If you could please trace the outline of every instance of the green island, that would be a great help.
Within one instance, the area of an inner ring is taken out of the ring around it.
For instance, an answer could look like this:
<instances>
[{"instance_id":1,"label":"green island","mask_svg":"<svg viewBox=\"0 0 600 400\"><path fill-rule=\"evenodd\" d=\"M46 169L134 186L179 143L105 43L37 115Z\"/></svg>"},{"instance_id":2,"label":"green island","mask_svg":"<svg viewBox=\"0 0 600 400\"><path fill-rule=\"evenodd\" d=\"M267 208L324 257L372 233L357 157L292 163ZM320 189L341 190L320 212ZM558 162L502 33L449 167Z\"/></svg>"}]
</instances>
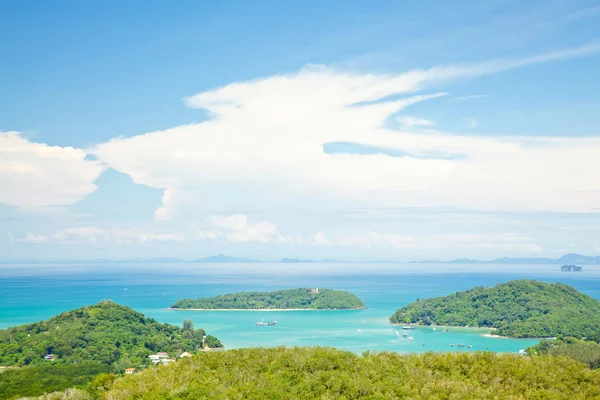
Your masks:
<instances>
[{"instance_id":1,"label":"green island","mask_svg":"<svg viewBox=\"0 0 600 400\"><path fill-rule=\"evenodd\" d=\"M516 338L584 337L595 342L600 341L600 301L586 295L567 285L559 283L549 284L532 280L516 280L490 287L479 287L442 297L421 299L397 310L390 318L390 322L394 324L410 323L426 325L440 325L496 328L497 335Z\"/></svg>"},{"instance_id":2,"label":"green island","mask_svg":"<svg viewBox=\"0 0 600 400\"><path fill-rule=\"evenodd\" d=\"M65 389L74 386L79 386L91 381L100 374L119 374L130 368L142 369L155 363L149 356L154 353L160 353L161 357L156 361L171 360L185 352L194 353L201 349L223 347L218 339L209 335L202 329L195 329L189 320L184 321L183 328L167 324L162 324L128 307L119 305L111 301L104 301L97 304L62 313L45 321L0 330L0 366L5 367L1 369L0 398L9 398L13 395L37 395L45 392Z\"/></svg>"},{"instance_id":3,"label":"green island","mask_svg":"<svg viewBox=\"0 0 600 400\"><path fill-rule=\"evenodd\" d=\"M348 292L339 290L323 289L298 288L268 292L242 292L216 296L208 298L184 299L178 301L170 307L176 309L226 310L283 310L287 309L346 310L366 309L365 304L353 294Z\"/></svg>"},{"instance_id":4,"label":"green island","mask_svg":"<svg viewBox=\"0 0 600 400\"><path fill-rule=\"evenodd\" d=\"M44 400L66 399L77 400L107 399L114 400L142 399L146 400L181 399L422 399L593 399L600 397L600 370L590 370L586 365L565 357L527 357L511 354L496 354L487 352L467 353L427 353L423 354L367 353L360 356L350 352L327 348L303 348L243 349L212 353L202 353L159 368L149 368L138 374L124 376L103 384L48 396Z\"/></svg>"}]
</instances>

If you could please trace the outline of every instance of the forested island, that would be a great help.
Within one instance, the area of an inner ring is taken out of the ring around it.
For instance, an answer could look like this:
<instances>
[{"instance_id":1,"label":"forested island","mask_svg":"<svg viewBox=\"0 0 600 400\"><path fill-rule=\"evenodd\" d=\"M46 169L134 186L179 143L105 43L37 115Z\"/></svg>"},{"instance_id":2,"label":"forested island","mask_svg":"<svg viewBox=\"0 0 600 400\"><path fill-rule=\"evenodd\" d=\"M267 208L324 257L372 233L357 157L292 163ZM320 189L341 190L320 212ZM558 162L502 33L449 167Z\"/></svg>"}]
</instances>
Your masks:
<instances>
[{"instance_id":1,"label":"forested island","mask_svg":"<svg viewBox=\"0 0 600 400\"><path fill-rule=\"evenodd\" d=\"M330 310L343 310L366 309L365 304L352 293L340 290L300 288L267 292L243 292L221 295L208 298L188 299L179 300L170 307L174 309L229 310L233 309L246 310L301 309Z\"/></svg>"},{"instance_id":2,"label":"forested island","mask_svg":"<svg viewBox=\"0 0 600 400\"><path fill-rule=\"evenodd\" d=\"M152 353L161 353L161 359L169 360L185 352L194 353L205 347L223 347L218 339L209 335L202 329L195 329L191 321L185 321L183 328L167 324L162 324L128 307L109 301L104 301L97 304L66 312L45 321L0 330L0 366L17 368L5 368L0 381L0 398L10 397L6 394L14 393L22 395L36 395L52 389L60 390L90 381L100 373L122 373L127 368L151 365L155 362L148 358Z\"/></svg>"},{"instance_id":3,"label":"forested island","mask_svg":"<svg viewBox=\"0 0 600 400\"><path fill-rule=\"evenodd\" d=\"M584 337L596 341L600 341L600 301L579 292L570 286L559 283L549 284L532 280L517 280L491 287L480 287L443 297L418 300L396 311L390 318L390 322L395 324L410 323L429 325L438 325L484 327L495 328L498 335L516 338L544 338L561 336Z\"/></svg>"},{"instance_id":4,"label":"forested island","mask_svg":"<svg viewBox=\"0 0 600 400\"><path fill-rule=\"evenodd\" d=\"M90 400L94 398L116 400L142 399L147 400L180 399L424 399L595 399L600 397L600 370L592 370L577 361L561 357L525 357L517 355L486 353L427 353L423 354L369 353L360 356L350 352L326 348L280 348L270 349L243 349L212 353L202 353L163 367L148 369L139 374L124 377L70 393L68 398L58 394L54 399Z\"/></svg>"}]
</instances>

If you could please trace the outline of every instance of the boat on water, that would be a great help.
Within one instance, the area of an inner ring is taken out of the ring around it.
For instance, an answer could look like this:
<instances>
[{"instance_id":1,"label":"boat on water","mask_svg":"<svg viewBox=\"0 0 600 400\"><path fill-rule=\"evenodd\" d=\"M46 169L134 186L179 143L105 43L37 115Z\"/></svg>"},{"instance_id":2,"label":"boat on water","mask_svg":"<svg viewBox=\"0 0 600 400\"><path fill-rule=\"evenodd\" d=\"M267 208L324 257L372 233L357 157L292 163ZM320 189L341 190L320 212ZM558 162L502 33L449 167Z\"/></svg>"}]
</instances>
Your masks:
<instances>
[{"instance_id":1,"label":"boat on water","mask_svg":"<svg viewBox=\"0 0 600 400\"><path fill-rule=\"evenodd\" d=\"M409 341L413 341L415 339L411 336L409 337L408 338Z\"/></svg>"},{"instance_id":2,"label":"boat on water","mask_svg":"<svg viewBox=\"0 0 600 400\"><path fill-rule=\"evenodd\" d=\"M256 322L256 326L272 326L277 325L277 321L258 321L260 322Z\"/></svg>"},{"instance_id":3,"label":"boat on water","mask_svg":"<svg viewBox=\"0 0 600 400\"><path fill-rule=\"evenodd\" d=\"M405 332L403 332L402 335L403 337L407 337L409 335Z\"/></svg>"},{"instance_id":4,"label":"boat on water","mask_svg":"<svg viewBox=\"0 0 600 400\"><path fill-rule=\"evenodd\" d=\"M403 326L402 329L405 330L409 330L416 329L412 326Z\"/></svg>"}]
</instances>

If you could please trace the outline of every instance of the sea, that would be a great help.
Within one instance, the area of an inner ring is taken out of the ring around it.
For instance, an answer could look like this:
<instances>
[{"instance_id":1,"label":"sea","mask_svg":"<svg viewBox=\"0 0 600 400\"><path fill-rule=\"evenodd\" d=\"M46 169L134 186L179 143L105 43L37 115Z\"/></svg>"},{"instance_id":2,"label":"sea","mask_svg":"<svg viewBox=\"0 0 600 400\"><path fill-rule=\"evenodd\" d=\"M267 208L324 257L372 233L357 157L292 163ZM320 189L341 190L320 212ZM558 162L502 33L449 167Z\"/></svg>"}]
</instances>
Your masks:
<instances>
[{"instance_id":1,"label":"sea","mask_svg":"<svg viewBox=\"0 0 600 400\"><path fill-rule=\"evenodd\" d=\"M357 353L389 351L404 353L419 353L431 351L486 351L515 353L539 342L534 339L511 339L485 336L490 330L450 327L446 333L442 327L419 327L407 333L413 340L402 336L401 326L390 326L388 319L397 309L419 298L442 296L479 286L489 286L517 279L534 279L550 283L559 282L567 284L590 296L600 299L600 266L585 267L582 272L561 272L558 265L493 265L489 264L331 263L297 264L271 263L219 264L168 263L162 264L136 263L0 265L0 329L47 319L62 312L109 299L132 308L163 323L181 325L184 319L192 320L196 328L204 328L207 332L219 338L227 349L252 347L301 346L328 346ZM368 308L364 310L336 311L173 311L168 307L179 299L205 297L243 291L268 291L298 287L339 289L350 291L362 299ZM256 326L256 321L278 321L276 326Z\"/></svg>"}]
</instances>

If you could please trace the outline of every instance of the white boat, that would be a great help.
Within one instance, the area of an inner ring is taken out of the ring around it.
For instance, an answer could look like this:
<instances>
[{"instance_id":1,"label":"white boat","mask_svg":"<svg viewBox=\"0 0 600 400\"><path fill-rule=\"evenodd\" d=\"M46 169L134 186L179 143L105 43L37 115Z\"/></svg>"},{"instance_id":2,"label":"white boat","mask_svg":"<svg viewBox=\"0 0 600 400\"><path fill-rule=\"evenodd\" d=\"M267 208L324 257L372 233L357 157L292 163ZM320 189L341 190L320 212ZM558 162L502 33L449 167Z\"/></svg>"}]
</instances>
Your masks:
<instances>
[{"instance_id":1,"label":"white boat","mask_svg":"<svg viewBox=\"0 0 600 400\"><path fill-rule=\"evenodd\" d=\"M408 338L409 341L413 341L415 339L411 336L409 337Z\"/></svg>"},{"instance_id":2,"label":"white boat","mask_svg":"<svg viewBox=\"0 0 600 400\"><path fill-rule=\"evenodd\" d=\"M260 322L256 322L256 326L272 326L277 325L277 321L266 321L268 322L262 321L258 321Z\"/></svg>"}]
</instances>

